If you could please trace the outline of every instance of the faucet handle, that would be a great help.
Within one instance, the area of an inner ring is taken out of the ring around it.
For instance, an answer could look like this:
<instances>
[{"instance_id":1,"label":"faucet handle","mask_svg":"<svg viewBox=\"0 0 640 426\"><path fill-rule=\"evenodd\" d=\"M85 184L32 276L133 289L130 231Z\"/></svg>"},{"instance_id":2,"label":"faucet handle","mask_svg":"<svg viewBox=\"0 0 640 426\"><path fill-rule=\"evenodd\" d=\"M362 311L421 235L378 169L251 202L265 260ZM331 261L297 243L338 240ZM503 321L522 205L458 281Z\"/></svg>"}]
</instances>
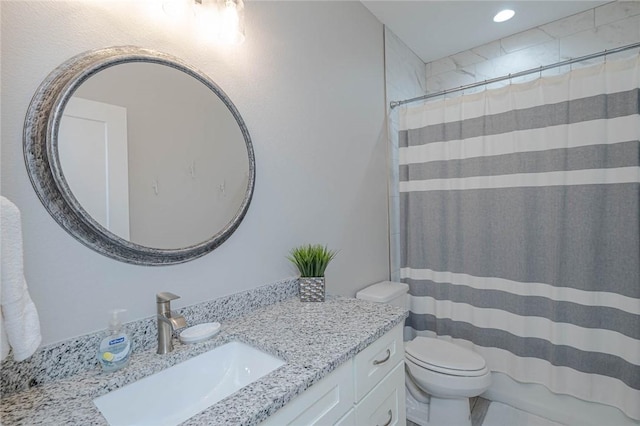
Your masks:
<instances>
[{"instance_id":1,"label":"faucet handle","mask_svg":"<svg viewBox=\"0 0 640 426\"><path fill-rule=\"evenodd\" d=\"M169 302L172 300L178 299L181 297L179 296L169 292L161 292L156 294L156 299L157 303L162 303Z\"/></svg>"}]
</instances>

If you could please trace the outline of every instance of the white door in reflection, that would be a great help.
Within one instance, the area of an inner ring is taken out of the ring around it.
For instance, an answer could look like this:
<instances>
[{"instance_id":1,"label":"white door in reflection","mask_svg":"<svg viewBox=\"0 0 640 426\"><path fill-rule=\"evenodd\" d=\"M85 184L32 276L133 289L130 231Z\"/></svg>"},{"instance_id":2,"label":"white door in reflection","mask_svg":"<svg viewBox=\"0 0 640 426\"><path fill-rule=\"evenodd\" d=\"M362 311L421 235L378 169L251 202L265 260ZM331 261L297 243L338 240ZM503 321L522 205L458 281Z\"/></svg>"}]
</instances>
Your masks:
<instances>
[{"instance_id":1,"label":"white door in reflection","mask_svg":"<svg viewBox=\"0 0 640 426\"><path fill-rule=\"evenodd\" d=\"M129 193L127 135L127 109L123 107L76 97L72 97L65 108L58 135L58 147L61 167L64 171L64 176L73 194L86 212L105 228L122 238L129 239Z\"/></svg>"}]
</instances>

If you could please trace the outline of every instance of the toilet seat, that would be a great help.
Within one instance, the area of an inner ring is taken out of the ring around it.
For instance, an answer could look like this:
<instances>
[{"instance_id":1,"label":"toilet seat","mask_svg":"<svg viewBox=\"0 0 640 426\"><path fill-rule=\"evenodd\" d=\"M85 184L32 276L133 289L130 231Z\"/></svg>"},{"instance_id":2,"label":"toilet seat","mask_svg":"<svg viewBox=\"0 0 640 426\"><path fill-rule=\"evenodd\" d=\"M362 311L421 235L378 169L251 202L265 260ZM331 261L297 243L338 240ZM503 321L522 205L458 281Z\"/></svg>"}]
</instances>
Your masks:
<instances>
[{"instance_id":1,"label":"toilet seat","mask_svg":"<svg viewBox=\"0 0 640 426\"><path fill-rule=\"evenodd\" d=\"M491 372L486 368L484 374L473 376L467 376L448 374L435 371L421 366L413 362L411 358L406 357L407 380L413 380L418 387L429 395L439 398L467 398L476 396L484 392L491 385Z\"/></svg>"},{"instance_id":2,"label":"toilet seat","mask_svg":"<svg viewBox=\"0 0 640 426\"><path fill-rule=\"evenodd\" d=\"M418 337L413 340L405 344L405 355L407 360L420 367L442 374L454 376L471 377L476 377L486 375L488 371L484 358L478 354L468 349L440 339L424 337Z\"/></svg>"},{"instance_id":3,"label":"toilet seat","mask_svg":"<svg viewBox=\"0 0 640 426\"><path fill-rule=\"evenodd\" d=\"M479 395L488 389L491 383L491 373L482 357L471 350L440 339L419 337L405 344L405 363L407 370L406 379L415 382L418 388L435 398L456 399L473 397Z\"/></svg>"}]
</instances>

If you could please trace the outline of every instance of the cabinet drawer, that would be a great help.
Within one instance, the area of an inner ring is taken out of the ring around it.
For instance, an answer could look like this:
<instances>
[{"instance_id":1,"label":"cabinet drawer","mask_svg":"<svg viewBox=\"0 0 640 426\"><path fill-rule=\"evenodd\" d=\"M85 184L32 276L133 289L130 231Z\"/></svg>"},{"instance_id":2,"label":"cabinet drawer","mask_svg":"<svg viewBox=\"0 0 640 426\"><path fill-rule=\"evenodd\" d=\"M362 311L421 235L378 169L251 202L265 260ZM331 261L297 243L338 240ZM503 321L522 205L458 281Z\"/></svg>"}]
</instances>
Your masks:
<instances>
[{"instance_id":1,"label":"cabinet drawer","mask_svg":"<svg viewBox=\"0 0 640 426\"><path fill-rule=\"evenodd\" d=\"M357 405L355 410L356 418L356 425L361 426L406 426L405 397L405 379L404 362L400 361L393 369L385 379L375 386L373 390Z\"/></svg>"},{"instance_id":2,"label":"cabinet drawer","mask_svg":"<svg viewBox=\"0 0 640 426\"><path fill-rule=\"evenodd\" d=\"M354 397L352 374L352 361L350 360L295 398L263 422L261 426L306 425L317 425L322 426L335 423L340 419L353 407Z\"/></svg>"},{"instance_id":3,"label":"cabinet drawer","mask_svg":"<svg viewBox=\"0 0 640 426\"><path fill-rule=\"evenodd\" d=\"M354 364L355 386L355 397L357 403L404 358L403 333L403 324L399 324L360 353L356 355Z\"/></svg>"}]
</instances>

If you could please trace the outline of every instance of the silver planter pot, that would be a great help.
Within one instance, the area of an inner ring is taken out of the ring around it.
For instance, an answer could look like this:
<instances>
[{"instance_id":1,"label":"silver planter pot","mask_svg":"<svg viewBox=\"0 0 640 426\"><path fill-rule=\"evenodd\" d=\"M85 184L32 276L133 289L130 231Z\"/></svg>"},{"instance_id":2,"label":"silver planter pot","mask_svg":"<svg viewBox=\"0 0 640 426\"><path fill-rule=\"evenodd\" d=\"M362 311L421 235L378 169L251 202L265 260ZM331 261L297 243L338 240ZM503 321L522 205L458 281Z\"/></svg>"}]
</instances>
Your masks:
<instances>
[{"instance_id":1,"label":"silver planter pot","mask_svg":"<svg viewBox=\"0 0 640 426\"><path fill-rule=\"evenodd\" d=\"M299 288L300 298L301 302L325 302L325 277L299 277Z\"/></svg>"}]
</instances>

